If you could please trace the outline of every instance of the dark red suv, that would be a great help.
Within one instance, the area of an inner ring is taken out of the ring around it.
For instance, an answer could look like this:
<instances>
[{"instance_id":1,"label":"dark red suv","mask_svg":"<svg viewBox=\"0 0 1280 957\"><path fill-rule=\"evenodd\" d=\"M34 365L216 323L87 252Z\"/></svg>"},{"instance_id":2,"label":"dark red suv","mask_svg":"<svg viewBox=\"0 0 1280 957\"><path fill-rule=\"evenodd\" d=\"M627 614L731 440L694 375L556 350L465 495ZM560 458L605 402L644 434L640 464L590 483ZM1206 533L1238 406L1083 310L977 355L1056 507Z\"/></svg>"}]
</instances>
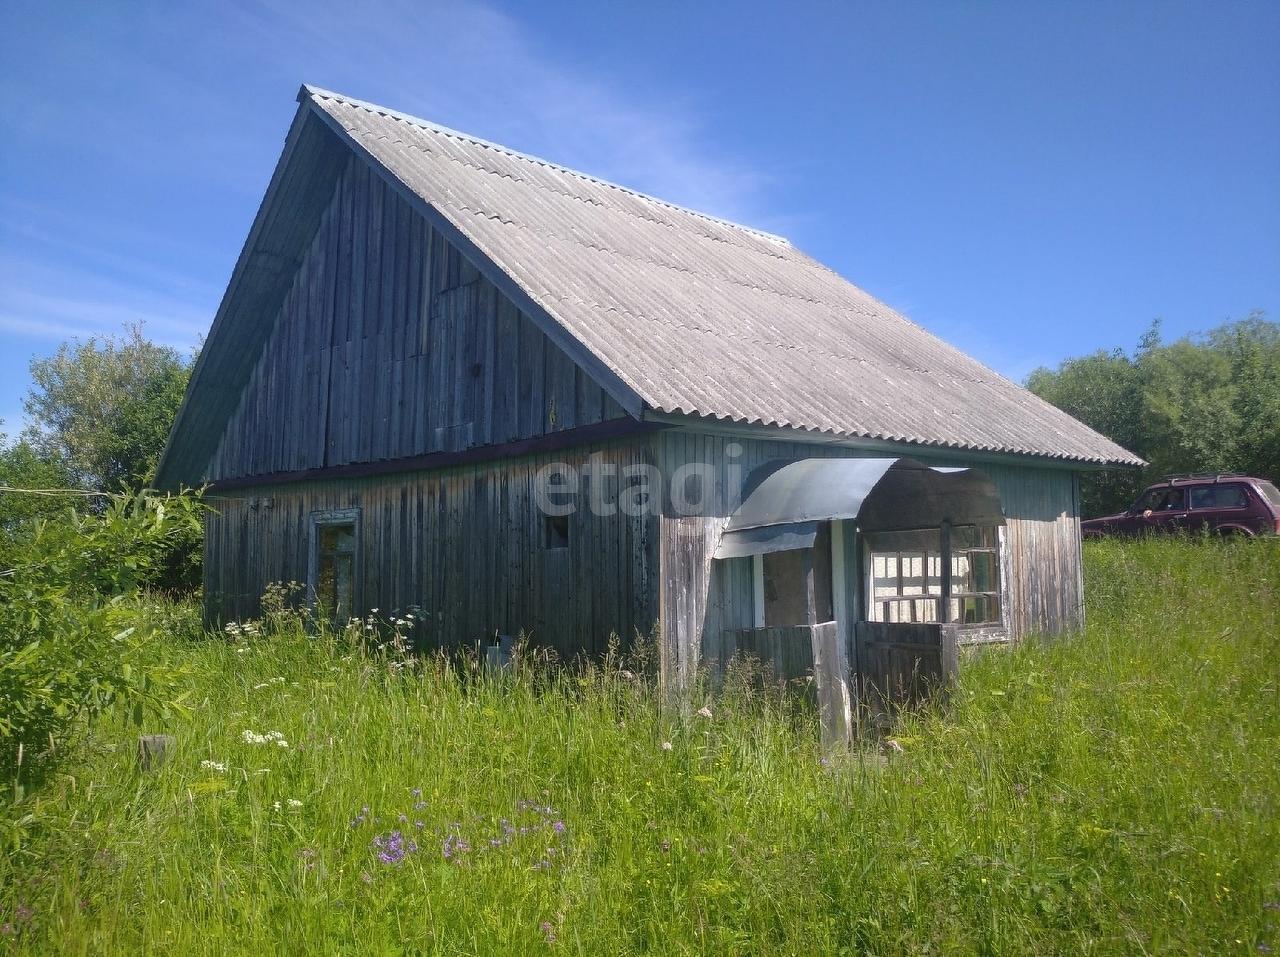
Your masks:
<instances>
[{"instance_id":1,"label":"dark red suv","mask_svg":"<svg viewBox=\"0 0 1280 957\"><path fill-rule=\"evenodd\" d=\"M1106 535L1133 536L1149 533L1186 531L1199 533L1204 531L1224 535L1247 535L1280 534L1280 492L1270 481L1234 474L1174 476L1148 488L1127 511L1114 515L1083 521L1081 525L1083 537L1100 537Z\"/></svg>"}]
</instances>

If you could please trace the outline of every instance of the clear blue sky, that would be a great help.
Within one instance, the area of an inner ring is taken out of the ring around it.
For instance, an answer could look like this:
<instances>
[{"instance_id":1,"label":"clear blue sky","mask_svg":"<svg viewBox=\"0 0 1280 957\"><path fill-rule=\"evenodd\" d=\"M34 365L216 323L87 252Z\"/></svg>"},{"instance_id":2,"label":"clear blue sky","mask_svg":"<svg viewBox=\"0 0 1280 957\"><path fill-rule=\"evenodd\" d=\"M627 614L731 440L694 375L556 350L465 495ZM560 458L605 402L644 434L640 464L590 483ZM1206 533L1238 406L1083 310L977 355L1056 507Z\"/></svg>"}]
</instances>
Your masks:
<instances>
[{"instance_id":1,"label":"clear blue sky","mask_svg":"<svg viewBox=\"0 0 1280 957\"><path fill-rule=\"evenodd\" d=\"M808 4L612 3L318 3L6 3L0 40L0 415L17 431L30 356L50 353L63 338L115 331L126 321L144 320L152 338L187 348L206 331L271 172L304 81L429 118L721 216L780 233L858 284L1015 380L1039 365L1099 348L1130 347L1155 316L1176 336L1260 309L1280 319L1280 3L1079 2Z\"/></svg>"}]
</instances>

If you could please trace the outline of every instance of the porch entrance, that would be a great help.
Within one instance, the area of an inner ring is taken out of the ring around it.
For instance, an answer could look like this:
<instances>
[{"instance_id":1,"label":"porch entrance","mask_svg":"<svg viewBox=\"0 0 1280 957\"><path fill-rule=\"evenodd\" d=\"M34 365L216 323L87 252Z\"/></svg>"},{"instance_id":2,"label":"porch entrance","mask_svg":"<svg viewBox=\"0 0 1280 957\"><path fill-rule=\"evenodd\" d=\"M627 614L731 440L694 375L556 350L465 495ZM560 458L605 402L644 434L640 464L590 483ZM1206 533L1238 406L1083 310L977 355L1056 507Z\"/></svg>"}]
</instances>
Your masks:
<instances>
[{"instance_id":1,"label":"porch entrance","mask_svg":"<svg viewBox=\"0 0 1280 957\"><path fill-rule=\"evenodd\" d=\"M824 739L849 738L858 709L880 715L901 704L919 701L952 680L958 666L959 646L971 640L1000 640L1005 633L1001 543L1004 520L995 486L983 473L967 469L935 469L909 459L813 459L765 466L749 479L742 504L729 520L716 553L717 560L750 559L755 581L755 626L725 635L734 650L766 661L781 680L813 677L823 718Z\"/></svg>"}]
</instances>

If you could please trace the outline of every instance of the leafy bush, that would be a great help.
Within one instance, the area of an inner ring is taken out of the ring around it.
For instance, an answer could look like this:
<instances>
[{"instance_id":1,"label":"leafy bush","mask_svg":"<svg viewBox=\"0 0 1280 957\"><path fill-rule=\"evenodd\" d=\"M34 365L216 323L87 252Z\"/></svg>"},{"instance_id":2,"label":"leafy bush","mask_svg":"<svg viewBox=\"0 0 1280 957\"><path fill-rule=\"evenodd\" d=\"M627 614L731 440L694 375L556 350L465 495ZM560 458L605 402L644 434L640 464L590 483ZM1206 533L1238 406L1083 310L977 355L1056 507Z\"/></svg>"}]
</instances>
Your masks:
<instances>
[{"instance_id":1,"label":"leafy bush","mask_svg":"<svg viewBox=\"0 0 1280 957\"><path fill-rule=\"evenodd\" d=\"M169 553L174 540L198 532L202 505L192 495L169 497L141 494L116 498L99 514L84 514L68 509L60 518L37 521L19 553L20 561L0 573L0 780L22 786L17 778L38 774L82 721L120 703L139 719L146 710L174 706L175 668L165 663L153 641L157 626L148 616L139 614L134 602L140 586Z\"/></svg>"}]
</instances>

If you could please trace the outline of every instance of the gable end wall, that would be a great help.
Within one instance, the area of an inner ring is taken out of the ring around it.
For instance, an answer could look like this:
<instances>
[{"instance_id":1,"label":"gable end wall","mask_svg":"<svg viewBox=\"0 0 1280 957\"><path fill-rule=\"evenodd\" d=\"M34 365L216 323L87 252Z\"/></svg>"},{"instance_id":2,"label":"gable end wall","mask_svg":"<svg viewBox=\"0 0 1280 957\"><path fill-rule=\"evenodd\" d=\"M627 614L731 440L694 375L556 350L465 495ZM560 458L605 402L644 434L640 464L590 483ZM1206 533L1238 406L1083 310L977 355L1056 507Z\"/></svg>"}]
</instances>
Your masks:
<instances>
[{"instance_id":1,"label":"gable end wall","mask_svg":"<svg viewBox=\"0 0 1280 957\"><path fill-rule=\"evenodd\" d=\"M272 327L206 472L206 480L245 478L496 445L623 417L627 414L523 313L360 159L353 155L346 165L278 314L268 320Z\"/></svg>"}]
</instances>

